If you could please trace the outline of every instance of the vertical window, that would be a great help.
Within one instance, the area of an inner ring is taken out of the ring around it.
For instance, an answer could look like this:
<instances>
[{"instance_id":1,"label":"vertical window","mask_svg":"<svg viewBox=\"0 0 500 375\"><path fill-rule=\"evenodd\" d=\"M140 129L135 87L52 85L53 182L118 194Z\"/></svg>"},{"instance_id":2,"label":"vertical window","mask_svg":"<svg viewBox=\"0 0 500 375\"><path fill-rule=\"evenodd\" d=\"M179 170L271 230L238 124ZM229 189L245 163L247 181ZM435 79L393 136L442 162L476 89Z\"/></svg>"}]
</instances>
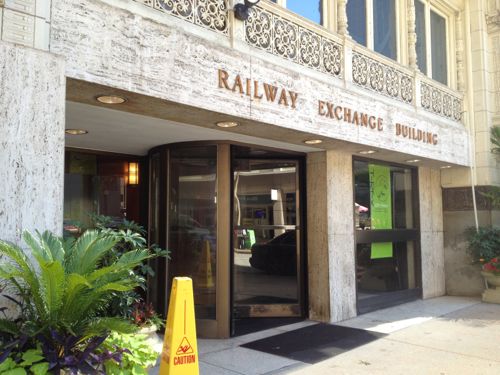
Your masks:
<instances>
[{"instance_id":1,"label":"vertical window","mask_svg":"<svg viewBox=\"0 0 500 375\"><path fill-rule=\"evenodd\" d=\"M374 49L375 51L395 60L397 59L396 34L396 19L395 0L373 0Z\"/></svg>"},{"instance_id":2,"label":"vertical window","mask_svg":"<svg viewBox=\"0 0 500 375\"><path fill-rule=\"evenodd\" d=\"M365 0L349 0L347 4L348 30L349 33L354 40L360 44L366 46L367 44L366 16L366 4Z\"/></svg>"},{"instance_id":3,"label":"vertical window","mask_svg":"<svg viewBox=\"0 0 500 375\"><path fill-rule=\"evenodd\" d=\"M447 45L447 19L436 11L428 4L422 0L414 0L416 20L416 33L417 37L416 46L418 69L435 80L444 84L448 84L448 68Z\"/></svg>"},{"instance_id":4,"label":"vertical window","mask_svg":"<svg viewBox=\"0 0 500 375\"><path fill-rule=\"evenodd\" d=\"M432 72L432 78L444 84L447 84L447 56L446 49L447 51L446 36L446 19L435 12L431 10L430 13L431 37Z\"/></svg>"},{"instance_id":5,"label":"vertical window","mask_svg":"<svg viewBox=\"0 0 500 375\"><path fill-rule=\"evenodd\" d=\"M321 0L308 1L298 0L286 0L286 8L310 20L319 24L323 24L322 13L322 5L323 1Z\"/></svg>"},{"instance_id":6,"label":"vertical window","mask_svg":"<svg viewBox=\"0 0 500 375\"><path fill-rule=\"evenodd\" d=\"M416 32L417 38L416 42L417 62L419 70L425 74L427 74L427 67L426 44L426 37L425 14L425 7L423 3L419 0L415 0L416 26Z\"/></svg>"},{"instance_id":7,"label":"vertical window","mask_svg":"<svg viewBox=\"0 0 500 375\"><path fill-rule=\"evenodd\" d=\"M355 41L372 49L392 59L397 60L397 37L396 4L395 0L348 0L347 5L348 29L349 33Z\"/></svg>"}]
</instances>

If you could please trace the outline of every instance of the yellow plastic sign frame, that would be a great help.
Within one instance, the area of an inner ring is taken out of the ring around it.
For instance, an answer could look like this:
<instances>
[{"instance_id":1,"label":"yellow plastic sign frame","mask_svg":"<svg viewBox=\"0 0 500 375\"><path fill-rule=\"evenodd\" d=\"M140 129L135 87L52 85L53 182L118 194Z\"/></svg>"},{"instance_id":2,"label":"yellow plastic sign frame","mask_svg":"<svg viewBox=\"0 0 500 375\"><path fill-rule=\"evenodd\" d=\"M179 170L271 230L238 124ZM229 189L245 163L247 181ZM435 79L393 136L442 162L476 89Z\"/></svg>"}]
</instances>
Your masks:
<instances>
[{"instance_id":1,"label":"yellow plastic sign frame","mask_svg":"<svg viewBox=\"0 0 500 375\"><path fill-rule=\"evenodd\" d=\"M193 285L191 279L186 277L175 277L172 286L169 304L164 342L161 358L159 375L174 375L178 374L187 375L199 375L199 360L197 346L196 328L194 308Z\"/></svg>"}]
</instances>

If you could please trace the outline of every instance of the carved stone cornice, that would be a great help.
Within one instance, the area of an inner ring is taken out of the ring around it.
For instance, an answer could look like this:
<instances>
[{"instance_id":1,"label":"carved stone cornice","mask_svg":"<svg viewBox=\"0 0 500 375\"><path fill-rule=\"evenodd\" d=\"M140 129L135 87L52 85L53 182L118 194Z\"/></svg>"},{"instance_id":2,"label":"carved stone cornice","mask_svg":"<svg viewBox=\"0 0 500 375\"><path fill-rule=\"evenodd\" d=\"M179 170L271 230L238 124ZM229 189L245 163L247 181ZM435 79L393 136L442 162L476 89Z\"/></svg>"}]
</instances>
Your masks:
<instances>
[{"instance_id":1,"label":"carved stone cornice","mask_svg":"<svg viewBox=\"0 0 500 375\"><path fill-rule=\"evenodd\" d=\"M500 9L495 10L497 11L486 15L486 21L488 33L493 33L500 32Z\"/></svg>"}]
</instances>

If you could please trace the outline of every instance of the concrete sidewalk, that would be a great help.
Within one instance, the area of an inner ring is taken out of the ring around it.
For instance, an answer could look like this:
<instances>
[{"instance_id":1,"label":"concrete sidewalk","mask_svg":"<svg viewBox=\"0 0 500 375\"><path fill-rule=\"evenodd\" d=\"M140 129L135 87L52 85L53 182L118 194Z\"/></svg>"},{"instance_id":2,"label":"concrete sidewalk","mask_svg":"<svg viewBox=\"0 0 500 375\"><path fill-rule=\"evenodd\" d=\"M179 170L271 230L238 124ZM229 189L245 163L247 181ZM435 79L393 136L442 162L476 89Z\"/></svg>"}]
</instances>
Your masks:
<instances>
[{"instance_id":1,"label":"concrete sidewalk","mask_svg":"<svg viewBox=\"0 0 500 375\"><path fill-rule=\"evenodd\" d=\"M434 374L438 375L473 374L500 374L500 305L485 304L476 299L453 297L441 297L433 299L417 301L367 314L337 324L355 328L360 328L388 334L385 337L313 365L241 347L242 344L303 327L317 322L308 321L271 329L226 340L198 340L201 375L313 374ZM153 369L150 374L157 374L159 369Z\"/></svg>"}]
</instances>

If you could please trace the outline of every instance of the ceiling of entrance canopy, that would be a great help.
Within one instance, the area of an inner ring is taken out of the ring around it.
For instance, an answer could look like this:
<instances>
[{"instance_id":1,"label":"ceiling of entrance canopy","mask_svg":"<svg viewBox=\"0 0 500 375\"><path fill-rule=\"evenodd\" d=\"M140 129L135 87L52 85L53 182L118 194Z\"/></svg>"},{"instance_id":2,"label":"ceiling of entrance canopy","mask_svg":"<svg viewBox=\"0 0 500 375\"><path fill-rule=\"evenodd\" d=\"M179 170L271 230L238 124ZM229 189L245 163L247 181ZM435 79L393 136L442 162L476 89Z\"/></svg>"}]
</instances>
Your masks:
<instances>
[{"instance_id":1,"label":"ceiling of entrance canopy","mask_svg":"<svg viewBox=\"0 0 500 375\"><path fill-rule=\"evenodd\" d=\"M319 151L315 148L243 135L226 131L179 123L147 116L130 113L114 109L110 109L92 105L66 101L66 129L77 129L88 130L87 134L74 136L66 134L66 146L136 155L144 155L153 147L164 144L182 142L208 140L228 140L299 152Z\"/></svg>"}]
</instances>

